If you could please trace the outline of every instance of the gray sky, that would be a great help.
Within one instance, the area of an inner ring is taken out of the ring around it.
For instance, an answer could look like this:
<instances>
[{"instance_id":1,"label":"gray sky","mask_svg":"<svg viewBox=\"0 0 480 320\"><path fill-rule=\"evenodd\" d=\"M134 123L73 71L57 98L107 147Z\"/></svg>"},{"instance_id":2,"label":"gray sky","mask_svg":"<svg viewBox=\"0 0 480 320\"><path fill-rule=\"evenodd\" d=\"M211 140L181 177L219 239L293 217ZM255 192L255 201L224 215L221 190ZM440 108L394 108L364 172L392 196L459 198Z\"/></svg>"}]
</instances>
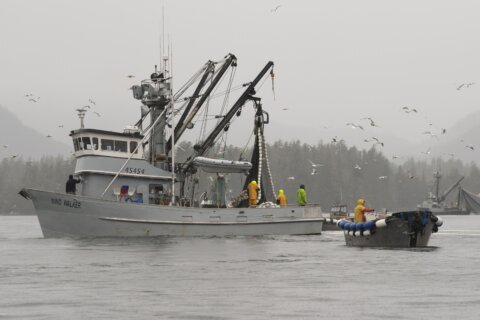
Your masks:
<instances>
[{"instance_id":1,"label":"gray sky","mask_svg":"<svg viewBox=\"0 0 480 320\"><path fill-rule=\"evenodd\" d=\"M218 60L230 52L238 57L236 84L251 80L269 59L275 62L277 100L273 100L269 83L261 89L265 108L270 111L274 125L270 139L300 139L311 143L322 139L327 141L349 122L368 124L362 117L372 117L382 128L374 128L366 135L393 134L417 142L429 122L445 129L469 113L478 110L480 82L467 89L455 90L462 82L477 82L480 65L480 44L478 40L480 1L353 1L262 1L166 0L165 4L167 11L166 26L173 43L174 85L182 84L209 59ZM89 127L118 130L137 120L139 102L133 99L128 88L151 73L158 62L162 1L38 1L0 0L0 104L20 116L24 123L61 141L70 143L66 132L79 126L75 109L88 103L89 98L96 101L100 118L90 113L86 121ZM41 97L38 103L29 102L22 96L28 92ZM418 114L406 114L399 111L405 105L419 110ZM274 14L270 11L278 5L282 5ZM133 74L137 78L127 79L127 74Z\"/></svg>"}]
</instances>

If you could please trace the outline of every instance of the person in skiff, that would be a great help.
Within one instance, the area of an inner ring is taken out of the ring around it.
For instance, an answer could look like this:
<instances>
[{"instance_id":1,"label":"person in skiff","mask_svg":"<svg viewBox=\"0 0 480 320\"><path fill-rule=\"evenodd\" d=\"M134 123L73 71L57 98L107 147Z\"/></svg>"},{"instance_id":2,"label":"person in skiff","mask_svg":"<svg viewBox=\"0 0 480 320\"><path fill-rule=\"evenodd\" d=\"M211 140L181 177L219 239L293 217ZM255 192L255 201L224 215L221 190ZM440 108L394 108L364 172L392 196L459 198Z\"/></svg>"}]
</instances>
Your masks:
<instances>
[{"instance_id":1,"label":"person in skiff","mask_svg":"<svg viewBox=\"0 0 480 320\"><path fill-rule=\"evenodd\" d=\"M302 183L297 191L297 204L300 206L305 206L307 203L307 195L305 189L305 187Z\"/></svg>"},{"instance_id":2,"label":"person in skiff","mask_svg":"<svg viewBox=\"0 0 480 320\"><path fill-rule=\"evenodd\" d=\"M283 189L279 189L278 194L277 200L277 204L281 206L282 207L286 207L287 205L287 198L285 194Z\"/></svg>"},{"instance_id":3,"label":"person in skiff","mask_svg":"<svg viewBox=\"0 0 480 320\"><path fill-rule=\"evenodd\" d=\"M357 201L357 205L354 210L354 221L355 223L364 222L366 221L365 212L372 212L376 210L374 209L365 207L366 202L364 199L360 199Z\"/></svg>"},{"instance_id":4,"label":"person in skiff","mask_svg":"<svg viewBox=\"0 0 480 320\"><path fill-rule=\"evenodd\" d=\"M256 206L258 193L259 188L256 181L254 180L250 182L247 187L248 195L249 206Z\"/></svg>"},{"instance_id":5,"label":"person in skiff","mask_svg":"<svg viewBox=\"0 0 480 320\"><path fill-rule=\"evenodd\" d=\"M66 183L66 193L69 194L76 194L76 184L80 183L82 181L79 179L74 179L73 175L69 175L69 178L67 182Z\"/></svg>"}]
</instances>

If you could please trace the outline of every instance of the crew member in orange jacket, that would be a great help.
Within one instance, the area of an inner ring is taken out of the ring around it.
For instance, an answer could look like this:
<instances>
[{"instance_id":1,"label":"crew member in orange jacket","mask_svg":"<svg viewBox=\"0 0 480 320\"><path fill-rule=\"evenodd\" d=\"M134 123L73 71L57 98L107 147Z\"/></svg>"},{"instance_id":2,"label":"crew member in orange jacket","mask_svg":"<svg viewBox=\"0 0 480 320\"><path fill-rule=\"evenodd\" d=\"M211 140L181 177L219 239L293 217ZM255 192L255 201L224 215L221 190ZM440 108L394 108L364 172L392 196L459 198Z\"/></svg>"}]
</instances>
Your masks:
<instances>
[{"instance_id":1,"label":"crew member in orange jacket","mask_svg":"<svg viewBox=\"0 0 480 320\"><path fill-rule=\"evenodd\" d=\"M366 221L365 212L373 212L374 210L373 208L369 208L365 207L366 202L364 199L360 199L357 201L357 205L354 210L354 221L355 223L364 222Z\"/></svg>"},{"instance_id":2,"label":"crew member in orange jacket","mask_svg":"<svg viewBox=\"0 0 480 320\"><path fill-rule=\"evenodd\" d=\"M287 205L287 198L285 194L283 189L281 189L278 191L277 204L280 205L282 207L286 207Z\"/></svg>"},{"instance_id":3,"label":"crew member in orange jacket","mask_svg":"<svg viewBox=\"0 0 480 320\"><path fill-rule=\"evenodd\" d=\"M247 187L249 203L249 206L256 206L258 193L259 188L256 181L254 180L250 182Z\"/></svg>"}]
</instances>

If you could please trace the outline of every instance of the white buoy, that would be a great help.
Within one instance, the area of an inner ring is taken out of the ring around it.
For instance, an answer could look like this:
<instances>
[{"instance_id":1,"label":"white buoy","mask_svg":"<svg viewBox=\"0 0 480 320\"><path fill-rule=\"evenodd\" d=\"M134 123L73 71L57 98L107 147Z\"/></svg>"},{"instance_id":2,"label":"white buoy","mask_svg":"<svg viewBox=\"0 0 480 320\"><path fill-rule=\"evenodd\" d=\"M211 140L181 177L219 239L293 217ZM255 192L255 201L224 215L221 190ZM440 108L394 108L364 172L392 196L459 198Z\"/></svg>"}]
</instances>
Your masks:
<instances>
[{"instance_id":1,"label":"white buoy","mask_svg":"<svg viewBox=\"0 0 480 320\"><path fill-rule=\"evenodd\" d=\"M435 223L435 225L439 227L443 225L443 220L439 217L437 215L437 219L438 219Z\"/></svg>"},{"instance_id":2,"label":"white buoy","mask_svg":"<svg viewBox=\"0 0 480 320\"><path fill-rule=\"evenodd\" d=\"M371 231L370 230L366 230L363 232L363 236L367 236L371 235Z\"/></svg>"},{"instance_id":3,"label":"white buoy","mask_svg":"<svg viewBox=\"0 0 480 320\"><path fill-rule=\"evenodd\" d=\"M379 220L375 222L375 226L378 228L382 228L387 226L386 220L384 219L380 219L382 220Z\"/></svg>"}]
</instances>

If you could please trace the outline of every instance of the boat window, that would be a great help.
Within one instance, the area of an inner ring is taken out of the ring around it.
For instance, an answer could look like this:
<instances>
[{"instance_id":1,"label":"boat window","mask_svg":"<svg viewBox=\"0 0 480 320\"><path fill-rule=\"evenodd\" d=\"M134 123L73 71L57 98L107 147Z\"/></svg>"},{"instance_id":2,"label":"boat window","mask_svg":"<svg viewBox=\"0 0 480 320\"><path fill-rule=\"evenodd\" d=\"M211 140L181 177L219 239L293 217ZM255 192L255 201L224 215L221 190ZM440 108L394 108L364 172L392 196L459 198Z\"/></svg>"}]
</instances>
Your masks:
<instances>
[{"instance_id":1,"label":"boat window","mask_svg":"<svg viewBox=\"0 0 480 320\"><path fill-rule=\"evenodd\" d=\"M138 152L138 150L134 150L137 148L138 143L135 141L130 141L130 153L134 153L137 154Z\"/></svg>"},{"instance_id":2,"label":"boat window","mask_svg":"<svg viewBox=\"0 0 480 320\"><path fill-rule=\"evenodd\" d=\"M75 152L79 150L79 145L77 139L75 139L77 138L73 139L74 149Z\"/></svg>"},{"instance_id":3,"label":"boat window","mask_svg":"<svg viewBox=\"0 0 480 320\"><path fill-rule=\"evenodd\" d=\"M98 138L94 137L93 136L92 141L93 150L98 150Z\"/></svg>"},{"instance_id":4,"label":"boat window","mask_svg":"<svg viewBox=\"0 0 480 320\"><path fill-rule=\"evenodd\" d=\"M106 139L101 139L101 150L105 150L110 151L114 150L113 145L114 147L114 140Z\"/></svg>"},{"instance_id":5,"label":"boat window","mask_svg":"<svg viewBox=\"0 0 480 320\"><path fill-rule=\"evenodd\" d=\"M85 150L91 150L92 148L90 137L83 137L82 140L83 146Z\"/></svg>"},{"instance_id":6,"label":"boat window","mask_svg":"<svg viewBox=\"0 0 480 320\"><path fill-rule=\"evenodd\" d=\"M77 138L78 143L79 147L79 150L84 150L83 142L82 142L81 138Z\"/></svg>"},{"instance_id":7,"label":"boat window","mask_svg":"<svg viewBox=\"0 0 480 320\"><path fill-rule=\"evenodd\" d=\"M114 143L115 149L114 149L115 151L124 152L128 152L127 148L127 141L123 141L115 140Z\"/></svg>"}]
</instances>

